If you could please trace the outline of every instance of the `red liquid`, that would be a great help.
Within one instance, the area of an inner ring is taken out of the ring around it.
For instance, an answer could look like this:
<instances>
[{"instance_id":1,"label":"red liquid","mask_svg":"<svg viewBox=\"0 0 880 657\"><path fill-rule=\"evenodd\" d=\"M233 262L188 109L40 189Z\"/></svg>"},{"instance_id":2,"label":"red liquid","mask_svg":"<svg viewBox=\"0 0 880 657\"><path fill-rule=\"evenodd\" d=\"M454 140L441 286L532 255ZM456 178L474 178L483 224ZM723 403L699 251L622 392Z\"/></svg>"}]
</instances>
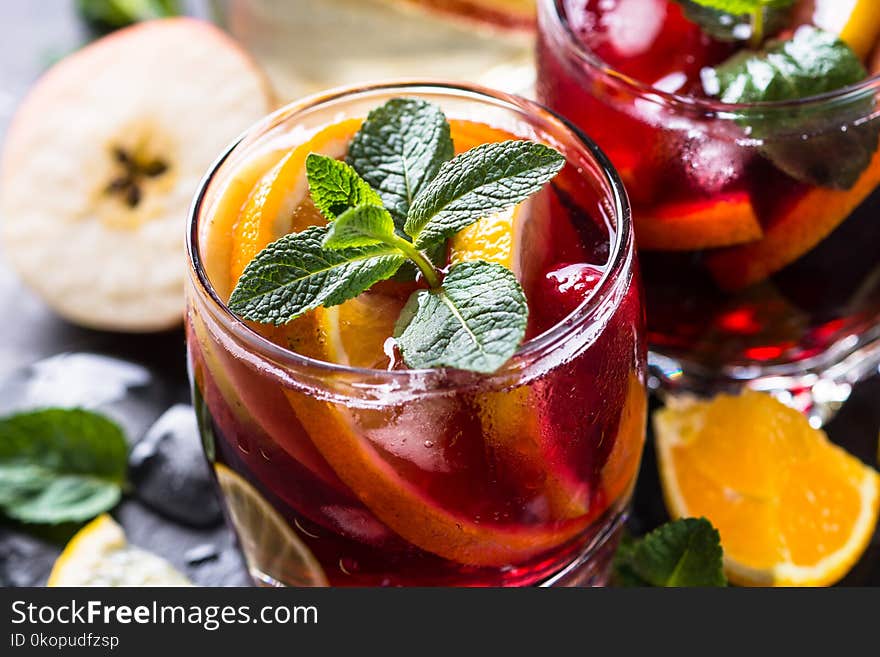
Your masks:
<instances>
[{"instance_id":1,"label":"red liquid","mask_svg":"<svg viewBox=\"0 0 880 657\"><path fill-rule=\"evenodd\" d=\"M599 71L560 48L559 26L543 16L539 46L539 97L545 104L572 120L597 141L621 173L632 201L637 245L645 281L649 340L653 349L710 372L732 365L792 363L819 356L850 335L862 336L880 318L880 259L878 255L880 196L874 189L880 180L876 159L847 197L829 195L831 190L796 181L767 160L755 145L736 139L740 131L733 121L724 121L654 101L628 85L612 85ZM570 0L563 3L575 35L613 69L671 93L702 96L699 69L724 61L732 52L730 45L713 41L683 17L680 6L666 0ZM663 218L682 218L703 223L696 231L729 243L698 247L657 245L657 238L680 239L678 226L663 228ZM725 236L726 225L750 223L761 234L736 242ZM846 124L829 115L830 128L809 140L825 139ZM765 253L754 246L766 241ZM625 28L614 28L625 18Z\"/></svg>"},{"instance_id":2,"label":"red liquid","mask_svg":"<svg viewBox=\"0 0 880 657\"><path fill-rule=\"evenodd\" d=\"M488 586L531 585L545 580L574 560L622 515L634 484L642 448L645 406L641 294L637 276L622 282L608 322L594 340L575 338L561 349L576 347L567 362L556 364L532 379L505 388L481 378L439 394L358 408L349 400L323 402L282 383L235 353L206 312L193 303L187 322L192 374L204 433L211 438L208 454L251 484L315 558L330 585L443 585ZM538 199L550 214L546 271L528 290L532 336L551 327L590 294L592 277L579 278L578 262L593 265L600 274L608 258L609 230L579 209L589 206L578 174L569 167ZM592 568L598 582L605 577L616 538L616 530L596 552ZM294 559L265 574L284 583L302 582L301 564ZM253 528L237 526L242 542ZM256 570L268 570L263 563L252 563Z\"/></svg>"}]
</instances>

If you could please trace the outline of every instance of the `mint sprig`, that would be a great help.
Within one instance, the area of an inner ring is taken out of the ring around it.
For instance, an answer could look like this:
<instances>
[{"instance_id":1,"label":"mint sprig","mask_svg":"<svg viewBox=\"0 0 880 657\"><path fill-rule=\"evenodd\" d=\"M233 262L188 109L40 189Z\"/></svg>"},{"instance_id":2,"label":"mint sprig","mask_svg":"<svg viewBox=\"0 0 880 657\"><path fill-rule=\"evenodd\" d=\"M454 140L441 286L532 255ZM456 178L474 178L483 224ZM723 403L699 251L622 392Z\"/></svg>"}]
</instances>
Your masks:
<instances>
[{"instance_id":1,"label":"mint sprig","mask_svg":"<svg viewBox=\"0 0 880 657\"><path fill-rule=\"evenodd\" d=\"M740 119L740 123L748 127L751 138L762 140L761 152L780 169L797 180L819 186L841 189L850 189L869 165L877 148L880 129L876 120L856 124L857 118L870 115L874 100L868 98L843 108L795 108L781 116L779 112L762 114L757 111ZM854 52L836 35L812 26L802 26L786 41L770 41L761 52L741 51L704 76L706 91L727 103L748 103L793 100L837 90L865 79L868 73ZM837 126L851 122L845 131Z\"/></svg>"},{"instance_id":2,"label":"mint sprig","mask_svg":"<svg viewBox=\"0 0 880 657\"><path fill-rule=\"evenodd\" d=\"M414 292L397 322L394 336L408 367L453 367L481 372L495 371L514 354L524 337L528 313L524 292L512 272L499 265L480 261L457 264L444 273L436 267L431 256L444 248L446 239L480 219L507 209L540 190L564 166L564 156L546 146L522 139L479 146L450 160L452 149L449 125L439 108L418 99L394 99L372 112L352 141L348 164L311 153L306 165L312 199L330 224L283 237L267 247L246 267L229 300L229 309L248 320L282 325L320 306L330 307L357 296L376 283L395 275L405 264L420 272L428 288Z\"/></svg>"},{"instance_id":3,"label":"mint sprig","mask_svg":"<svg viewBox=\"0 0 880 657\"><path fill-rule=\"evenodd\" d=\"M15 414L0 419L0 511L6 516L23 522L42 523L80 522L91 518L118 504L126 477L128 448L121 427L102 415L79 409L46 409Z\"/></svg>"},{"instance_id":4,"label":"mint sprig","mask_svg":"<svg viewBox=\"0 0 880 657\"><path fill-rule=\"evenodd\" d=\"M718 532L706 518L686 518L667 523L638 540L625 540L619 548L614 560L614 579L616 584L623 586L675 587L722 587L728 585L723 570L723 553Z\"/></svg>"}]
</instances>

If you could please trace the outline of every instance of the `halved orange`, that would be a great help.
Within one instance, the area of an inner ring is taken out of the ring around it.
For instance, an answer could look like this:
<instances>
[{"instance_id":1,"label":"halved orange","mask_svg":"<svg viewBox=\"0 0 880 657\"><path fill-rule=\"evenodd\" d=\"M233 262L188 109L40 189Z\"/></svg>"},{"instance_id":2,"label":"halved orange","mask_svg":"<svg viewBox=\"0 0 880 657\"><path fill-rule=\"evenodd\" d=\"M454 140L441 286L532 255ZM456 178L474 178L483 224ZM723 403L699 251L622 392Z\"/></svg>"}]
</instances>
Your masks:
<instances>
[{"instance_id":1,"label":"halved orange","mask_svg":"<svg viewBox=\"0 0 880 657\"><path fill-rule=\"evenodd\" d=\"M837 190L822 188L811 188L796 201L785 208L780 216L772 217L765 225L763 238L755 242L721 250L708 256L706 263L717 284L724 290L736 291L763 280L790 264L815 247L852 213L880 184L880 149L868 167L851 190Z\"/></svg>"},{"instance_id":2,"label":"halved orange","mask_svg":"<svg viewBox=\"0 0 880 657\"><path fill-rule=\"evenodd\" d=\"M844 576L858 560L872 538L880 505L880 475L829 441L824 432L812 428L804 416L763 393L746 392L739 396L721 395L710 401L687 401L675 403L655 413L654 420L660 471L666 505L672 517L705 516L720 530L727 575L732 582L746 585L807 586L830 585Z\"/></svg>"},{"instance_id":3,"label":"halved orange","mask_svg":"<svg viewBox=\"0 0 880 657\"><path fill-rule=\"evenodd\" d=\"M650 210L634 209L633 214L636 240L640 249L651 250L699 250L752 242L761 238L762 230L748 192L738 192L725 195L715 199L674 202L654 207Z\"/></svg>"}]
</instances>

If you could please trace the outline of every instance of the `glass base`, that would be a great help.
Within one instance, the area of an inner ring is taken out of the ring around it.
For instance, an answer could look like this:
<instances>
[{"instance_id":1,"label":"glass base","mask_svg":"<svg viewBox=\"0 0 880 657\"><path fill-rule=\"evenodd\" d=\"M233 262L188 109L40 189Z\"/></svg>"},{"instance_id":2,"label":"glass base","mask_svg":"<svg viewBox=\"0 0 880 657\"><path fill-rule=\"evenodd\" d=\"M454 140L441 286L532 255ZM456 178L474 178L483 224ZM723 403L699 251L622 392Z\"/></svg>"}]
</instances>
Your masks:
<instances>
[{"instance_id":1,"label":"glass base","mask_svg":"<svg viewBox=\"0 0 880 657\"><path fill-rule=\"evenodd\" d=\"M626 506L613 519L604 530L595 537L575 559L557 573L537 585L541 587L589 587L606 586L610 577L613 557L620 540L629 510ZM256 586L263 587L282 588L286 585L258 569L252 567L248 569Z\"/></svg>"},{"instance_id":2,"label":"glass base","mask_svg":"<svg viewBox=\"0 0 880 657\"><path fill-rule=\"evenodd\" d=\"M862 336L850 336L839 342L822 354L807 360L787 364L734 366L718 371L709 371L695 364L653 352L649 353L649 388L662 397L689 394L700 396L709 396L723 392L732 393L750 389L769 393L781 401L805 414L815 428L821 427L831 419L849 397L854 384L880 372L880 325Z\"/></svg>"}]
</instances>

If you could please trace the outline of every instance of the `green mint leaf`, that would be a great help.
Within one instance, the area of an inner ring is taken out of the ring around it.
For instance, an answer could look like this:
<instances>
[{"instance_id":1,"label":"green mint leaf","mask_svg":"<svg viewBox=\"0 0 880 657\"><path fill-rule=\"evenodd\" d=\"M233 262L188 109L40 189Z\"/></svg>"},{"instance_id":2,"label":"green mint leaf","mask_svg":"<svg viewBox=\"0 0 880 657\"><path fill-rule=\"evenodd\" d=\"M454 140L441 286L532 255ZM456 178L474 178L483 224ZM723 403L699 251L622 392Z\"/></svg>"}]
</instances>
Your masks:
<instances>
[{"instance_id":1,"label":"green mint leaf","mask_svg":"<svg viewBox=\"0 0 880 657\"><path fill-rule=\"evenodd\" d=\"M705 33L720 41L745 41L751 38L753 29L752 22L752 14L758 9L751 9L745 12L735 13L715 8L712 3L695 0L674 0L682 7L685 17L689 20L699 25ZM775 34L790 24L793 0L788 0L777 4L763 6L763 30L765 34Z\"/></svg>"},{"instance_id":2,"label":"green mint leaf","mask_svg":"<svg viewBox=\"0 0 880 657\"><path fill-rule=\"evenodd\" d=\"M182 13L179 0L77 0L77 10L81 17L89 23L104 30L122 27L140 21L179 15Z\"/></svg>"},{"instance_id":3,"label":"green mint leaf","mask_svg":"<svg viewBox=\"0 0 880 657\"><path fill-rule=\"evenodd\" d=\"M337 305L360 294L376 283L393 275L405 260L399 250L384 244L339 250L325 248L323 243L328 233L328 227L312 227L300 233L286 235L265 248L248 264L230 297L228 305L232 311L245 319L263 323L283 324L322 305L326 307Z\"/></svg>"},{"instance_id":4,"label":"green mint leaf","mask_svg":"<svg viewBox=\"0 0 880 657\"><path fill-rule=\"evenodd\" d=\"M752 14L763 8L773 8L775 9L788 7L794 4L795 0L692 0L691 4L694 4L728 14L739 15Z\"/></svg>"},{"instance_id":5,"label":"green mint leaf","mask_svg":"<svg viewBox=\"0 0 880 657\"><path fill-rule=\"evenodd\" d=\"M496 371L513 355L524 337L529 309L523 291L512 272L501 265L476 260L453 266L439 289L417 291L410 297L396 325L394 334L407 366L415 368L449 367L486 373Z\"/></svg>"},{"instance_id":6,"label":"green mint leaf","mask_svg":"<svg viewBox=\"0 0 880 657\"><path fill-rule=\"evenodd\" d=\"M352 167L344 162L311 152L306 159L306 171L311 197L315 205L328 221L332 222L341 214L350 208L364 204L382 206L382 201L378 194L360 177Z\"/></svg>"},{"instance_id":7,"label":"green mint leaf","mask_svg":"<svg viewBox=\"0 0 880 657\"><path fill-rule=\"evenodd\" d=\"M463 153L442 165L436 177L421 191L412 204L405 228L406 233L414 238L416 247L421 248L435 244L452 235L481 218L506 209L522 201L538 191L561 169L565 162L564 156L544 144L521 140L484 144Z\"/></svg>"},{"instance_id":8,"label":"green mint leaf","mask_svg":"<svg viewBox=\"0 0 880 657\"><path fill-rule=\"evenodd\" d=\"M623 541L615 557L615 583L624 586L680 587L715 587L726 586L727 582L723 572L722 558L723 554L718 531L704 518L688 518L669 522L638 540Z\"/></svg>"},{"instance_id":9,"label":"green mint leaf","mask_svg":"<svg viewBox=\"0 0 880 657\"><path fill-rule=\"evenodd\" d=\"M120 426L101 415L80 409L47 409L13 415L0 419L0 509L6 516L25 522L40 523L82 522L115 506L119 501L126 476L128 447Z\"/></svg>"},{"instance_id":10,"label":"green mint leaf","mask_svg":"<svg viewBox=\"0 0 880 657\"><path fill-rule=\"evenodd\" d=\"M353 139L349 149L348 161L370 186L377 190L385 206L392 214L398 227L402 228L412 201L428 182L436 176L441 165L453 156L453 146L448 122L439 107L423 100L407 98L395 98L370 112L363 125Z\"/></svg>"},{"instance_id":11,"label":"green mint leaf","mask_svg":"<svg viewBox=\"0 0 880 657\"><path fill-rule=\"evenodd\" d=\"M388 211L383 208L372 205L360 205L344 212L337 217L335 221L328 226L328 231L324 241L324 247L332 249L342 249L352 247L361 247L374 245L388 241L395 238L395 228L393 220Z\"/></svg>"},{"instance_id":12,"label":"green mint leaf","mask_svg":"<svg viewBox=\"0 0 880 657\"><path fill-rule=\"evenodd\" d=\"M829 108L794 108L783 116L778 113L756 114L739 119L750 131L750 137L762 140L761 152L788 175L802 182L825 187L844 189L852 187L869 164L877 148L880 125L875 119L858 125L855 121L871 113L874 99L868 98L861 104L855 103L836 111L853 115L837 115ZM848 46L835 35L811 26L802 26L789 40L770 42L762 52L742 51L714 69L704 80L706 91L727 103L746 103L793 100L837 90L865 79L867 72L861 62ZM838 125L852 122L844 132Z\"/></svg>"}]
</instances>

